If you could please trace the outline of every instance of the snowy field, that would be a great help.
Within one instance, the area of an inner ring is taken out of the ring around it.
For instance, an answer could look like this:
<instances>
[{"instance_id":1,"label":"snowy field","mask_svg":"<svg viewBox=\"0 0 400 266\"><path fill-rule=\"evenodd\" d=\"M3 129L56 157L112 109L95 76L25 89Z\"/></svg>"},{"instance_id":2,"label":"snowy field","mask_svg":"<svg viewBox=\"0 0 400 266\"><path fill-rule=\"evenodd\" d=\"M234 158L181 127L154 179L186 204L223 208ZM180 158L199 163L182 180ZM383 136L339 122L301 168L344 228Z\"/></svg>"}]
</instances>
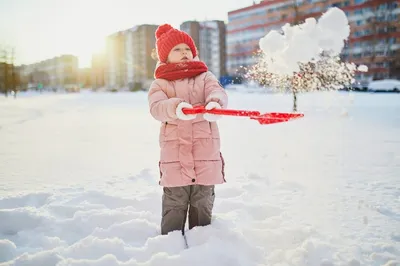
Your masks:
<instances>
[{"instance_id":1,"label":"snowy field","mask_svg":"<svg viewBox=\"0 0 400 266\"><path fill-rule=\"evenodd\" d=\"M394 266L400 265L400 95L338 92L303 93L298 96L299 111L306 113L303 119L286 123L262 126L250 119L226 117L219 121L222 140L222 150L225 157L227 183L217 187L214 218L212 225L187 231L189 249L185 249L184 241L179 231L160 237L161 189L158 185L158 145L159 123L149 115L145 92L112 94L83 92L79 94L20 94L17 99L0 97L0 265L53 266L79 265L116 266L170 266L245 266L262 265L289 266L377 265ZM291 95L229 92L231 108L250 109L263 111L291 111L292 103Z\"/></svg>"}]
</instances>

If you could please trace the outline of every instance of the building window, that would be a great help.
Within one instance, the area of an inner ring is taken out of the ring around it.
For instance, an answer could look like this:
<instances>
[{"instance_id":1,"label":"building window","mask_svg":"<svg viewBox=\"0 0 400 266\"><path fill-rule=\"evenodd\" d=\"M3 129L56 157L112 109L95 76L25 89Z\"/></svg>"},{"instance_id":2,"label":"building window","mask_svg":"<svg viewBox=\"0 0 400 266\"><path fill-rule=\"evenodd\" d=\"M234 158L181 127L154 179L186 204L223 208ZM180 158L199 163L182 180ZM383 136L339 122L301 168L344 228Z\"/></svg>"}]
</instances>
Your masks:
<instances>
[{"instance_id":1,"label":"building window","mask_svg":"<svg viewBox=\"0 0 400 266\"><path fill-rule=\"evenodd\" d=\"M374 12L373 11L371 7L367 7L363 8L363 13L365 14L370 12Z\"/></svg>"},{"instance_id":2,"label":"building window","mask_svg":"<svg viewBox=\"0 0 400 266\"><path fill-rule=\"evenodd\" d=\"M365 0L356 0L354 1L355 5L359 5L364 3L367 1Z\"/></svg>"},{"instance_id":3,"label":"building window","mask_svg":"<svg viewBox=\"0 0 400 266\"><path fill-rule=\"evenodd\" d=\"M397 21L398 19L398 18L397 14L392 14L388 16L388 20L391 21Z\"/></svg>"},{"instance_id":4,"label":"building window","mask_svg":"<svg viewBox=\"0 0 400 266\"><path fill-rule=\"evenodd\" d=\"M378 10L386 10L387 8L387 3L383 3L385 4L382 4L378 6Z\"/></svg>"},{"instance_id":5,"label":"building window","mask_svg":"<svg viewBox=\"0 0 400 266\"><path fill-rule=\"evenodd\" d=\"M386 32L386 28L380 28L377 30L379 34L385 33Z\"/></svg>"},{"instance_id":6,"label":"building window","mask_svg":"<svg viewBox=\"0 0 400 266\"><path fill-rule=\"evenodd\" d=\"M366 36L372 34L372 31L369 29L367 29L365 30L363 35Z\"/></svg>"}]
</instances>

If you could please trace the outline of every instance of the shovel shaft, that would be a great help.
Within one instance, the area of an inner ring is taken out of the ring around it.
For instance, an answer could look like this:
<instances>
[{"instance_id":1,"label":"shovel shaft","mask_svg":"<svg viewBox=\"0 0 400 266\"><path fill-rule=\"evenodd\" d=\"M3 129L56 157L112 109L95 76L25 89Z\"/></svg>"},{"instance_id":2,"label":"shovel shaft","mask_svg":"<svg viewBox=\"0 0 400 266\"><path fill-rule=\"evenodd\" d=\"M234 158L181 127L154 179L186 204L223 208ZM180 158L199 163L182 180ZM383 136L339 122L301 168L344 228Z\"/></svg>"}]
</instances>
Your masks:
<instances>
[{"instance_id":1,"label":"shovel shaft","mask_svg":"<svg viewBox=\"0 0 400 266\"><path fill-rule=\"evenodd\" d=\"M258 111L241 110L227 109L216 109L206 110L204 106L197 106L193 108L183 108L182 110L184 114L202 114L206 113L218 115L236 116L249 117L253 120L257 120L261 124L270 124L290 121L290 120L302 117L304 116L304 114L298 113L271 112L262 114Z\"/></svg>"},{"instance_id":2,"label":"shovel shaft","mask_svg":"<svg viewBox=\"0 0 400 266\"><path fill-rule=\"evenodd\" d=\"M202 114L206 113L218 115L238 116L259 116L261 112L255 111L242 110L226 109L215 109L207 110L202 106L198 106L200 107L188 108L183 108L182 110L184 114Z\"/></svg>"}]
</instances>

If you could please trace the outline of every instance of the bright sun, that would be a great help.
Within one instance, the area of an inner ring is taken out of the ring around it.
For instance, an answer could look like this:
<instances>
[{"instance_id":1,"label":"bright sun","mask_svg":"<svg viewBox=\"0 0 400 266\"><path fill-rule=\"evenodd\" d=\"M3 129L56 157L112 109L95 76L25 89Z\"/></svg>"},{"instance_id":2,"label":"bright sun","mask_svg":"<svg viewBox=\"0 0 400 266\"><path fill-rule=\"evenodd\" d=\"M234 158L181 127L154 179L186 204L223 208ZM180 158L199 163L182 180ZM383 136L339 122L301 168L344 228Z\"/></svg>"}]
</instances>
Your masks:
<instances>
[{"instance_id":1,"label":"bright sun","mask_svg":"<svg viewBox=\"0 0 400 266\"><path fill-rule=\"evenodd\" d=\"M105 49L104 41L104 37L98 37L96 38L89 38L84 41L78 43L75 54L78 56L79 62L79 67L90 67L91 65L92 54L104 53Z\"/></svg>"},{"instance_id":2,"label":"bright sun","mask_svg":"<svg viewBox=\"0 0 400 266\"><path fill-rule=\"evenodd\" d=\"M67 50L78 57L80 68L85 67L90 67L91 63L92 55L98 53L103 53L105 50L105 40L107 33L105 32L110 23L111 22L106 20L100 15L104 13L100 5L95 6L99 10L99 14L95 13L88 16L87 12L83 11L93 10L93 1L86 2L82 1L82 9L78 9L75 14L74 19L63 25L64 29L62 39L65 43L61 44L68 49Z\"/></svg>"}]
</instances>

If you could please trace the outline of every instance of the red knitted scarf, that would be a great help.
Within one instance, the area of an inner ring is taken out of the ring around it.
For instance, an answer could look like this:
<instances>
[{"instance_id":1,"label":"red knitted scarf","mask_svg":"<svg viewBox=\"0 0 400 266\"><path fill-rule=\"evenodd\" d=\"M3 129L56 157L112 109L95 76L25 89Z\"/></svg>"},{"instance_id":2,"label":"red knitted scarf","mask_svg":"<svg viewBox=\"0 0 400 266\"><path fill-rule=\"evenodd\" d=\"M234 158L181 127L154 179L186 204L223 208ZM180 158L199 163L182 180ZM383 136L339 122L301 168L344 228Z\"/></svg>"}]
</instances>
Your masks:
<instances>
[{"instance_id":1,"label":"red knitted scarf","mask_svg":"<svg viewBox=\"0 0 400 266\"><path fill-rule=\"evenodd\" d=\"M196 76L204 72L209 71L205 63L201 61L187 61L189 62L161 64L157 67L154 74L155 78L159 78L164 79L171 81Z\"/></svg>"}]
</instances>

